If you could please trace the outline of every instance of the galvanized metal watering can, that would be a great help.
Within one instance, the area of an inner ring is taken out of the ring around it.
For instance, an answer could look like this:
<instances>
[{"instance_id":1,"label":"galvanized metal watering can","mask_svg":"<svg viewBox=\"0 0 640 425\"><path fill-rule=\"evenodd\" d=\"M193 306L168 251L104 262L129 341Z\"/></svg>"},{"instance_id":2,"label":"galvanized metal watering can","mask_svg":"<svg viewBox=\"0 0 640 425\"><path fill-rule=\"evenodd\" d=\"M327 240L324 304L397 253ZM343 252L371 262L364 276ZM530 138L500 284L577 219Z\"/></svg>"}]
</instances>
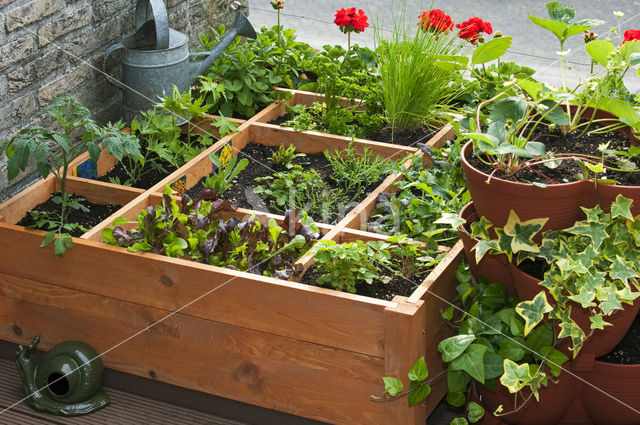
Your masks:
<instances>
[{"instance_id":1,"label":"galvanized metal watering can","mask_svg":"<svg viewBox=\"0 0 640 425\"><path fill-rule=\"evenodd\" d=\"M237 12L234 25L211 51L190 53L188 49L188 36L169 27L167 14L164 0L138 0L135 12L136 33L125 37L122 41L111 46L105 52L105 64L109 55L122 48L122 83L108 77L111 82L124 89L123 98L124 119L130 120L140 112L148 109L165 94L171 95L172 84L185 93L195 81L197 76L205 72L238 35L255 39L256 33L244 14ZM152 10L153 20L147 20L149 4ZM189 61L190 57L205 56L203 60Z\"/></svg>"}]
</instances>

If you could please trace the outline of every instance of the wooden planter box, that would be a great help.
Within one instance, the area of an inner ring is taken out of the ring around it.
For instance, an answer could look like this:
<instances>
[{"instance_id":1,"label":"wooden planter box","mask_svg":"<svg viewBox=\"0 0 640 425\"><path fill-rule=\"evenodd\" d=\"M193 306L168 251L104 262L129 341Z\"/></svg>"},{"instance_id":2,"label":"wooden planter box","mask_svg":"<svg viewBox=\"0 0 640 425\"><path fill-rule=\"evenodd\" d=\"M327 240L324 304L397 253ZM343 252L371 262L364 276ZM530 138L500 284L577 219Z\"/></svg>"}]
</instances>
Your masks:
<instances>
[{"instance_id":1,"label":"wooden planter box","mask_svg":"<svg viewBox=\"0 0 640 425\"><path fill-rule=\"evenodd\" d=\"M56 188L50 177L0 205L0 238L7 248L0 250L0 339L27 345L35 335L41 336L41 348L47 349L64 340L77 339L89 343L102 355L105 367L236 400L322 421L339 424L423 424L446 391L446 381L436 344L450 333L440 314L455 293L454 273L463 256L460 242L409 297L396 296L391 302L147 253L134 253L102 243L100 233L117 216L134 217L144 207L158 203L164 185L184 176L188 188L211 170L207 155L231 143L236 150L251 142L273 145L294 143L299 151L310 153L345 147L351 139L310 132L298 133L251 119L241 125L238 133L224 138L146 192L74 177L70 179L70 191L83 193L89 200L118 196L128 202L119 212L74 241L73 247L62 259L39 247L44 233L14 225L24 213ZM408 386L407 373L418 356L425 356L431 377L439 377L433 384L433 391L424 404L409 409L406 399L383 403L373 402L369 396L383 393L382 376L397 376ZM381 239L385 237L346 227L369 208L378 193L389 189L395 179L392 175L336 225L318 224L325 238L339 241ZM410 148L356 140L356 149L366 146L387 157L403 153ZM306 255L298 261L308 268L313 260ZM234 214L252 214L247 209Z\"/></svg>"}]
</instances>

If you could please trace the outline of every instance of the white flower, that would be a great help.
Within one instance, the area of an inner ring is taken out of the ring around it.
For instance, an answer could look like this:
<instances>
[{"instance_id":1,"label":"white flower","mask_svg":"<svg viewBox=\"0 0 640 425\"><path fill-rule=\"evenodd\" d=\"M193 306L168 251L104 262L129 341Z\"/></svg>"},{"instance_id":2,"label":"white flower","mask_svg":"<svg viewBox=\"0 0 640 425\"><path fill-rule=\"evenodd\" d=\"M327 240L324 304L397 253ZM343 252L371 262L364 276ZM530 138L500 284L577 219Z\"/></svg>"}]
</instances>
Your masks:
<instances>
[{"instance_id":1,"label":"white flower","mask_svg":"<svg viewBox=\"0 0 640 425\"><path fill-rule=\"evenodd\" d=\"M557 51L556 54L562 57L566 57L571 51L571 49L567 49L569 50L561 51Z\"/></svg>"},{"instance_id":2,"label":"white flower","mask_svg":"<svg viewBox=\"0 0 640 425\"><path fill-rule=\"evenodd\" d=\"M624 13L621 11L613 11L613 13L616 17L620 18L624 16Z\"/></svg>"}]
</instances>

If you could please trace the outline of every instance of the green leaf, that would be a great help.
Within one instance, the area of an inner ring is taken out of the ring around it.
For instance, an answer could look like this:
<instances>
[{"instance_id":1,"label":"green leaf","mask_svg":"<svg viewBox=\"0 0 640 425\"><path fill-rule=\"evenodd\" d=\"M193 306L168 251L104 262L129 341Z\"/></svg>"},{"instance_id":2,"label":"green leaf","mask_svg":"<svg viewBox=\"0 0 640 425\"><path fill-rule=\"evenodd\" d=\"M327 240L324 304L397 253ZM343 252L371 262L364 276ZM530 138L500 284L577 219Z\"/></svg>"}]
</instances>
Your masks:
<instances>
[{"instance_id":1,"label":"green leaf","mask_svg":"<svg viewBox=\"0 0 640 425\"><path fill-rule=\"evenodd\" d=\"M476 263L478 263L483 259L487 252L494 251L500 251L500 246L497 240L492 240L480 239L476 245L471 249L475 251L475 255Z\"/></svg>"},{"instance_id":2,"label":"green leaf","mask_svg":"<svg viewBox=\"0 0 640 425\"><path fill-rule=\"evenodd\" d=\"M468 425L469 423L466 419L462 417L457 417L459 418L454 418L450 423L449 425Z\"/></svg>"},{"instance_id":3,"label":"green leaf","mask_svg":"<svg viewBox=\"0 0 640 425\"><path fill-rule=\"evenodd\" d=\"M565 32L568 27L567 23L557 21L549 20L537 17L530 15L528 15L531 21L535 24L539 26L552 32L559 40L563 40Z\"/></svg>"},{"instance_id":4,"label":"green leaf","mask_svg":"<svg viewBox=\"0 0 640 425\"><path fill-rule=\"evenodd\" d=\"M54 232L56 231L48 231L44 236L43 241L40 246L41 247L45 247L55 240L56 233Z\"/></svg>"},{"instance_id":5,"label":"green leaf","mask_svg":"<svg viewBox=\"0 0 640 425\"><path fill-rule=\"evenodd\" d=\"M514 210L510 210L508 220L503 229L505 234L512 237L511 244L511 249L514 254L521 251L537 253L539 249L538 245L533 241L533 237L541 230L548 220L548 218L543 218L533 219L523 222L521 222L517 214Z\"/></svg>"},{"instance_id":6,"label":"green leaf","mask_svg":"<svg viewBox=\"0 0 640 425\"><path fill-rule=\"evenodd\" d=\"M467 407L467 416L470 423L476 423L480 421L483 417L485 412L484 408L477 403L471 400Z\"/></svg>"},{"instance_id":7,"label":"green leaf","mask_svg":"<svg viewBox=\"0 0 640 425\"><path fill-rule=\"evenodd\" d=\"M606 232L607 225L604 223L597 222L599 223L592 222L592 223L577 222L574 226L565 231L571 234L580 235L589 237L592 240L594 249L598 250L604 240L610 236Z\"/></svg>"},{"instance_id":8,"label":"green leaf","mask_svg":"<svg viewBox=\"0 0 640 425\"><path fill-rule=\"evenodd\" d=\"M533 330L537 324L541 322L544 317L544 314L552 311L553 307L548 302L544 291L540 291L531 301L521 301L516 307L516 311L525 321L524 336L528 335Z\"/></svg>"},{"instance_id":9,"label":"green leaf","mask_svg":"<svg viewBox=\"0 0 640 425\"><path fill-rule=\"evenodd\" d=\"M604 67L606 67L608 63L611 53L616 50L615 46L609 41L599 40L594 40L585 45L585 49L591 58L597 62Z\"/></svg>"},{"instance_id":10,"label":"green leaf","mask_svg":"<svg viewBox=\"0 0 640 425\"><path fill-rule=\"evenodd\" d=\"M422 384L408 394L408 405L411 407L417 405L423 401L427 398L431 391L431 387L427 384Z\"/></svg>"},{"instance_id":11,"label":"green leaf","mask_svg":"<svg viewBox=\"0 0 640 425\"><path fill-rule=\"evenodd\" d=\"M471 344L465 352L451 362L449 367L455 370L462 370L468 373L473 378L479 382L484 384L485 380L485 374L483 358L488 346L477 344Z\"/></svg>"},{"instance_id":12,"label":"green leaf","mask_svg":"<svg viewBox=\"0 0 640 425\"><path fill-rule=\"evenodd\" d=\"M499 38L495 38L485 43L479 45L474 52L471 59L472 65L483 64L497 59L505 54L511 45L512 41L512 37L501 37Z\"/></svg>"},{"instance_id":13,"label":"green leaf","mask_svg":"<svg viewBox=\"0 0 640 425\"><path fill-rule=\"evenodd\" d=\"M385 393L388 393L390 396L395 397L403 391L403 386L402 382L398 379L393 377L382 377L385 388Z\"/></svg>"},{"instance_id":14,"label":"green leaf","mask_svg":"<svg viewBox=\"0 0 640 425\"><path fill-rule=\"evenodd\" d=\"M512 393L516 393L523 389L532 378L529 370L529 366L527 363L520 365L508 359L504 359L504 373L500 379L501 384L505 387Z\"/></svg>"},{"instance_id":15,"label":"green leaf","mask_svg":"<svg viewBox=\"0 0 640 425\"><path fill-rule=\"evenodd\" d=\"M61 233L55 241L54 246L54 254L60 256L64 256L67 249L71 249L72 245L72 236L66 233Z\"/></svg>"},{"instance_id":16,"label":"green leaf","mask_svg":"<svg viewBox=\"0 0 640 425\"><path fill-rule=\"evenodd\" d=\"M452 361L457 358L472 344L476 337L473 335L466 335L457 335L446 339L442 341L438 344L438 350L442 355L442 360L447 363Z\"/></svg>"},{"instance_id":17,"label":"green leaf","mask_svg":"<svg viewBox=\"0 0 640 425\"><path fill-rule=\"evenodd\" d=\"M416 361L412 367L408 374L408 378L412 381L417 381L419 382L425 380L428 376L428 372L424 357L420 356Z\"/></svg>"},{"instance_id":18,"label":"green leaf","mask_svg":"<svg viewBox=\"0 0 640 425\"><path fill-rule=\"evenodd\" d=\"M573 6L564 4L557 1L553 1L546 3L546 7L550 20L562 22L569 24L573 23L575 16L575 10Z\"/></svg>"}]
</instances>

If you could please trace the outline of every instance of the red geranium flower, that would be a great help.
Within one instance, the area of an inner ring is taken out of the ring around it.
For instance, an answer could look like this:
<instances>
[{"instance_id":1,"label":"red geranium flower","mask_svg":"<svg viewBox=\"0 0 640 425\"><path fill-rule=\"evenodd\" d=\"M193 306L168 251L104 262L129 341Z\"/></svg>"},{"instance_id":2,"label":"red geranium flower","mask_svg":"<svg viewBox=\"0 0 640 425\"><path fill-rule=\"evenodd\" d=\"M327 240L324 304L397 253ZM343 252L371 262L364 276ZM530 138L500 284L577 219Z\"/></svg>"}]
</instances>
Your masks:
<instances>
[{"instance_id":1,"label":"red geranium flower","mask_svg":"<svg viewBox=\"0 0 640 425\"><path fill-rule=\"evenodd\" d=\"M446 14L440 9L431 9L430 11L424 12L418 17L419 21L417 25L420 26L421 30L425 32L429 31L438 32L446 32L453 28L454 24L450 16Z\"/></svg>"},{"instance_id":2,"label":"red geranium flower","mask_svg":"<svg viewBox=\"0 0 640 425\"><path fill-rule=\"evenodd\" d=\"M636 40L640 41L640 30L626 30L624 34L624 40L622 44L623 44L629 41Z\"/></svg>"},{"instance_id":3,"label":"red geranium flower","mask_svg":"<svg viewBox=\"0 0 640 425\"><path fill-rule=\"evenodd\" d=\"M354 32L358 33L364 31L365 28L369 26L367 21L368 19L364 11L360 9L356 11L356 7L346 9L342 8L336 12L334 23L339 26L340 30L344 33Z\"/></svg>"},{"instance_id":4,"label":"red geranium flower","mask_svg":"<svg viewBox=\"0 0 640 425\"><path fill-rule=\"evenodd\" d=\"M473 17L472 18L460 24L457 24L456 27L460 29L458 36L468 41L473 44L476 44L482 32L489 34L493 32L491 25L489 22L482 21L479 17Z\"/></svg>"}]
</instances>

